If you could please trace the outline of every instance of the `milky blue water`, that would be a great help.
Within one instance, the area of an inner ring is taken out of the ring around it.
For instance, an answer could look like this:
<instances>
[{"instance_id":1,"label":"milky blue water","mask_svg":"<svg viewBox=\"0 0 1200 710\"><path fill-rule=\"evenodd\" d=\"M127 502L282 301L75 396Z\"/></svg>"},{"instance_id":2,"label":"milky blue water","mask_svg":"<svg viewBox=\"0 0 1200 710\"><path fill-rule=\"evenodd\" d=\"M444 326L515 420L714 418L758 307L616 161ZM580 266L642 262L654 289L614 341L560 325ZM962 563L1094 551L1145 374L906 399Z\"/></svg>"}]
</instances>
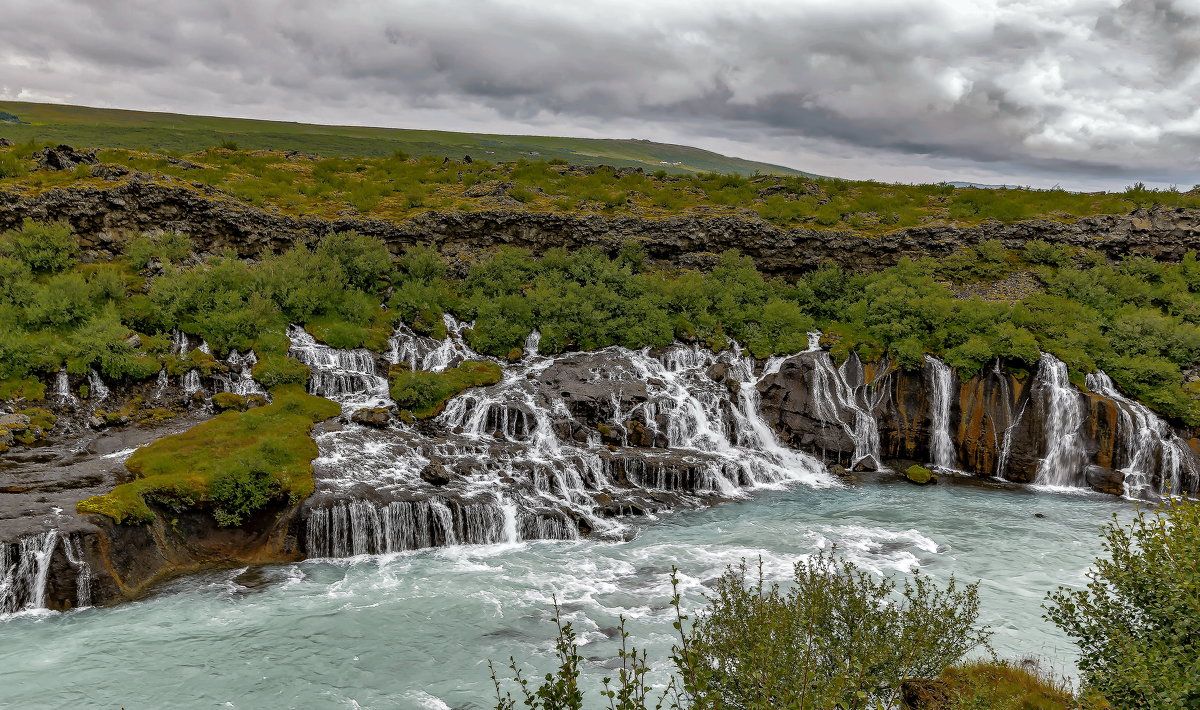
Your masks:
<instances>
[{"instance_id":1,"label":"milky blue water","mask_svg":"<svg viewBox=\"0 0 1200 710\"><path fill-rule=\"evenodd\" d=\"M626 543L576 542L454 548L384 557L227 571L176 582L149 599L119 607L16 617L0 623L0 707L9 708L472 708L494 707L486 660L513 657L544 671L551 665L551 599L556 596L583 639L582 656L595 659L612 657L612 630L623 613L637 642L662 656L672 644L669 574L672 564L680 567L687 605L698 606L705 587L728 565L761 557L770 577L786 579L795 560L833 544L854 562L885 575L919 569L942 580L952 573L967 581L981 580L982 620L995 629L994 648L1003 656L1041 655L1069 673L1073 654L1070 643L1041 617L1044 594L1060 584L1082 586L1085 570L1100 551L1098 530L1114 513L1128 519L1131 506L1111 498L975 485L913 486L903 482L870 482L858 487L758 492L752 499L638 524L638 537ZM604 666L587 662L588 685L595 688Z\"/></svg>"}]
</instances>

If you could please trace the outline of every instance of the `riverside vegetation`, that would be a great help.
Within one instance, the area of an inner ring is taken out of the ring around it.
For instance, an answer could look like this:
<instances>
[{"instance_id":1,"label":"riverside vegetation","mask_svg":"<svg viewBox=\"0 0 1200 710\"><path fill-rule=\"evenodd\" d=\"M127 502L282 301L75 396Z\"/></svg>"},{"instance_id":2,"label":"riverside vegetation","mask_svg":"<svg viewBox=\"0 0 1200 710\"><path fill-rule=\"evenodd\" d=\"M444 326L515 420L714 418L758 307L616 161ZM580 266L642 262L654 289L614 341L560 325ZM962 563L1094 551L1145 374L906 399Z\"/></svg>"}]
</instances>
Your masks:
<instances>
[{"instance_id":1,"label":"riverside vegetation","mask_svg":"<svg viewBox=\"0 0 1200 710\"><path fill-rule=\"evenodd\" d=\"M728 571L713 584L707 605L694 619L683 613L678 592L671 598L679 640L668 659L651 658L629 645L630 636L622 618L613 677L605 678L597 694L610 710L700 710L860 710L901 707L914 710L1075 710L1195 708L1200 700L1200 651L1196 626L1200 580L1194 545L1200 530L1200 505L1177 499L1140 515L1127 527L1114 523L1104 530L1106 558L1097 559L1086 590L1061 589L1047 596L1047 617L1066 632L1080 648L1081 685L1076 693L1067 682L1042 671L1036 661L963 660L973 649L986 649L990 631L978 625L978 584L960 587L952 577L943 589L915 572L898 592L894 580L876 578L826 552L797 563L788 588L764 584L761 570L749 579L744 565ZM576 634L557 614L556 670L537 681L527 677L513 658L508 662L512 677L503 681L492 666L497 709L578 710L587 698L579 683L581 663Z\"/></svg>"}]
</instances>

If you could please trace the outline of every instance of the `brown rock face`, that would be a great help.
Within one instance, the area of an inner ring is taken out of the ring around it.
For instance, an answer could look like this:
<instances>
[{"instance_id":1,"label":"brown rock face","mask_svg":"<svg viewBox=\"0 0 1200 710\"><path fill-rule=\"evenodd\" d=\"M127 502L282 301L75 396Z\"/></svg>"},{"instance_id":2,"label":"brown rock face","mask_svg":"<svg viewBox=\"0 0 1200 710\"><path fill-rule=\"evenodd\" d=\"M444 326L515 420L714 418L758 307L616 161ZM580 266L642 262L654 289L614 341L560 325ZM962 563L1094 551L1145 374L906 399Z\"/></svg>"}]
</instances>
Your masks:
<instances>
[{"instance_id":1,"label":"brown rock face","mask_svg":"<svg viewBox=\"0 0 1200 710\"><path fill-rule=\"evenodd\" d=\"M830 379L827 353L807 353L791 358L759 385L763 416L789 445L823 457L826 461L843 463L855 453L854 433L855 405L876 419L881 453L886 458L931 461L930 445L934 425L932 372L929 366L915 373L888 369L886 363L867 368L851 360L845 369L844 391L838 392L822 387ZM1056 438L1050 385L1039 376L1040 365L1021 378L995 363L965 381L953 375L946 422L955 458L954 468L968 473L1026 483L1035 482ZM1075 401L1066 405L1079 409L1081 425L1058 445L1066 454L1055 460L1068 471L1073 485L1088 486L1101 493L1124 494L1124 475L1116 468L1127 466L1134 457L1130 436L1122 431L1121 404L1108 397L1073 390ZM1162 465L1163 454L1144 456L1142 466L1153 469ZM1195 475L1186 477L1183 487L1192 493L1198 484ZM1200 466L1200 455L1185 465ZM1150 480L1155 488L1161 482L1155 473ZM860 373L878 373L866 380Z\"/></svg>"}]
</instances>

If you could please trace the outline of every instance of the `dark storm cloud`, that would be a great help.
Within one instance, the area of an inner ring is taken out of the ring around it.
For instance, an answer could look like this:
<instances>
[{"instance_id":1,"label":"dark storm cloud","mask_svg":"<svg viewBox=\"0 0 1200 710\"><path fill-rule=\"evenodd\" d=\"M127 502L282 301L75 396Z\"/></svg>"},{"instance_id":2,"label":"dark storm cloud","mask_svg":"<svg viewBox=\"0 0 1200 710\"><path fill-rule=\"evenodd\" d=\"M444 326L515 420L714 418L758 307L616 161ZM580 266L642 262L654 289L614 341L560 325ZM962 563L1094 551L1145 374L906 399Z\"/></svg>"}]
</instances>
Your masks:
<instances>
[{"instance_id":1,"label":"dark storm cloud","mask_svg":"<svg viewBox=\"0 0 1200 710\"><path fill-rule=\"evenodd\" d=\"M450 3L211 0L204 2L7 0L0 25L0 97L328 122L477 130L647 137L690 143L827 173L904 180L1002 176L1007 181L1072 183L1084 187L1120 185L1135 177L1189 184L1200 180L1200 0L915 0L541 3L501 0Z\"/></svg>"}]
</instances>

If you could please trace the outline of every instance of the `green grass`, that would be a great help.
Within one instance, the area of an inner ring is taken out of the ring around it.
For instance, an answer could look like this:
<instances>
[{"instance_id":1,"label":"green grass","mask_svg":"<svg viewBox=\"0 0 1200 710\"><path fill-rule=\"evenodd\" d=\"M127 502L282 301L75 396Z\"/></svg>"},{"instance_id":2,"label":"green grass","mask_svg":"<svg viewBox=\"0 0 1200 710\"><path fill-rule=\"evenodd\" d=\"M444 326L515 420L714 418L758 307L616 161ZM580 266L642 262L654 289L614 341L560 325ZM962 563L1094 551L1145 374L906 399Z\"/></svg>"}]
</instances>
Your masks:
<instances>
[{"instance_id":1,"label":"green grass","mask_svg":"<svg viewBox=\"0 0 1200 710\"><path fill-rule=\"evenodd\" d=\"M149 502L180 509L195 508L211 509L221 524L237 524L245 514L277 496L296 503L314 492L312 461L319 452L310 434L313 424L338 414L341 408L334 402L306 394L301 387L292 385L274 390L272 404L244 412L228 411L185 432L162 438L136 451L125 464L137 479L116 487L112 492L82 501L76 506L79 512L106 515L118 523L148 523L155 518Z\"/></svg>"},{"instance_id":2,"label":"green grass","mask_svg":"<svg viewBox=\"0 0 1200 710\"><path fill-rule=\"evenodd\" d=\"M496 363L469 361L439 373L424 371L396 370L390 377L390 394L400 408L408 411L417 419L429 418L441 412L449 399L471 387L490 385L499 382L502 370Z\"/></svg>"},{"instance_id":3,"label":"green grass","mask_svg":"<svg viewBox=\"0 0 1200 710\"><path fill-rule=\"evenodd\" d=\"M806 174L790 168L725 156L698 148L630 139L602 139L462 133L443 131L307 124L291 122L253 120L9 101L0 101L0 110L13 114L29 124L0 123L0 136L19 142L30 139L105 148L143 149L163 153L188 153L225 143L246 150L300 151L330 157L383 157L401 151L409 155L460 158L466 155L491 162L512 161L520 159L561 160L580 165L611 165L681 173L696 172L765 173L795 175Z\"/></svg>"},{"instance_id":4,"label":"green grass","mask_svg":"<svg viewBox=\"0 0 1200 710\"><path fill-rule=\"evenodd\" d=\"M977 661L947 668L941 677L953 699L946 707L955 710L1069 710L1079 706L1066 681L1053 677L1034 663L1016 663L1008 661Z\"/></svg>"}]
</instances>

